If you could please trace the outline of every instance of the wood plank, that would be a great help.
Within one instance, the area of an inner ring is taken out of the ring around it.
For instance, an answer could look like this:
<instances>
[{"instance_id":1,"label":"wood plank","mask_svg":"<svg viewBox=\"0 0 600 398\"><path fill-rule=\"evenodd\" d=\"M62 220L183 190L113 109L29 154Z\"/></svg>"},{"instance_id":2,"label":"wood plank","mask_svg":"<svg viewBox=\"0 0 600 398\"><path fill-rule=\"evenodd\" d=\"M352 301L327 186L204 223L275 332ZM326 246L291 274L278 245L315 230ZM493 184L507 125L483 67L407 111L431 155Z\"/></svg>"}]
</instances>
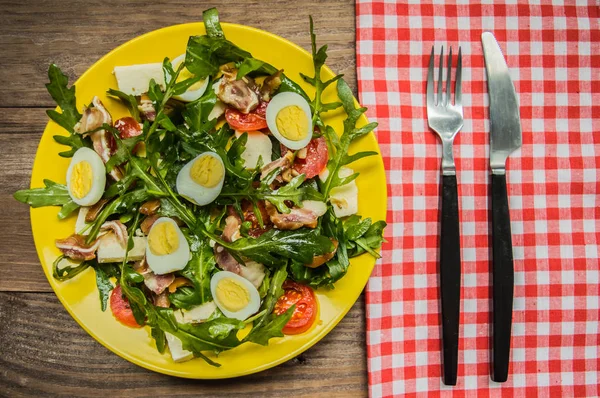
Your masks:
<instances>
[{"instance_id":1,"label":"wood plank","mask_svg":"<svg viewBox=\"0 0 600 398\"><path fill-rule=\"evenodd\" d=\"M201 21L202 10L214 6L219 8L222 21L244 24L266 30L288 39L308 49L310 45L308 30L308 15L313 15L320 43L329 43L329 56L328 63L337 73L344 73L351 87L355 88L355 43L354 0L319 1L315 0L301 2L289 1L262 1L243 3L227 6L221 1L194 2L179 0L153 4L145 1L128 1L108 0L92 3L82 0L48 0L25 3L18 1L0 0L0 47L2 51L2 67L0 71L0 107L35 106L53 107L52 100L45 91L46 73L48 65L53 62L61 66L71 79L75 79L105 54L119 45L144 33L174 24Z\"/></svg>"},{"instance_id":2,"label":"wood plank","mask_svg":"<svg viewBox=\"0 0 600 398\"><path fill-rule=\"evenodd\" d=\"M0 293L0 334L3 338L0 353L0 395L13 396L127 396L131 397L176 395L181 396L213 396L234 397L243 393L250 396L271 397L285 396L336 397L366 396L366 370L363 315L364 307L362 297L339 325L323 340L300 356L277 367L257 374L238 378L231 381L197 381L176 378L155 373L132 364L114 354L92 339L67 313L52 293Z\"/></svg>"}]
</instances>

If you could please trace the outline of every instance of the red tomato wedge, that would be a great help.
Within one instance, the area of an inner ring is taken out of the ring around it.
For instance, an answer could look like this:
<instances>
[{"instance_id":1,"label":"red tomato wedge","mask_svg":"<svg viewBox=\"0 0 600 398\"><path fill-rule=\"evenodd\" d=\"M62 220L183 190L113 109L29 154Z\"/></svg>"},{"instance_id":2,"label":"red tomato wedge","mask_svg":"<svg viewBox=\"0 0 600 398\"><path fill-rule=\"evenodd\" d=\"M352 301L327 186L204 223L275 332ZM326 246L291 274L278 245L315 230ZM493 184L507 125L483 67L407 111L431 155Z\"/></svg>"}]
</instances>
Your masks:
<instances>
[{"instance_id":1,"label":"red tomato wedge","mask_svg":"<svg viewBox=\"0 0 600 398\"><path fill-rule=\"evenodd\" d=\"M226 120L229 125L236 130L244 132L261 130L267 128L267 124L265 116L266 112L267 102L261 102L257 108L253 112L246 114L242 113L237 110L232 108L228 108L225 113Z\"/></svg>"},{"instance_id":2,"label":"red tomato wedge","mask_svg":"<svg viewBox=\"0 0 600 398\"><path fill-rule=\"evenodd\" d=\"M142 133L142 129L140 125L134 118L130 117L124 117L119 119L115 122L114 127L119 131L121 139L125 139L133 137L138 136Z\"/></svg>"},{"instance_id":3,"label":"red tomato wedge","mask_svg":"<svg viewBox=\"0 0 600 398\"><path fill-rule=\"evenodd\" d=\"M321 137L312 139L307 146L307 154L305 159L301 159L296 157L293 168L300 174L305 174L307 179L315 177L326 167L328 160L328 147L325 138L321 136Z\"/></svg>"},{"instance_id":4,"label":"red tomato wedge","mask_svg":"<svg viewBox=\"0 0 600 398\"><path fill-rule=\"evenodd\" d=\"M130 327L139 328L143 325L139 325L136 321L127 298L123 296L122 290L120 285L117 285L113 290L110 297L110 307L114 317L121 323L126 326Z\"/></svg>"},{"instance_id":5,"label":"red tomato wedge","mask_svg":"<svg viewBox=\"0 0 600 398\"><path fill-rule=\"evenodd\" d=\"M290 280L286 280L283 285L284 293L278 300L273 311L278 315L282 314L289 309L292 305L296 305L294 312L291 318L283 329L283 333L289 335L299 334L305 332L312 326L316 319L318 309L317 306L317 301L312 288L295 282Z\"/></svg>"}]
</instances>

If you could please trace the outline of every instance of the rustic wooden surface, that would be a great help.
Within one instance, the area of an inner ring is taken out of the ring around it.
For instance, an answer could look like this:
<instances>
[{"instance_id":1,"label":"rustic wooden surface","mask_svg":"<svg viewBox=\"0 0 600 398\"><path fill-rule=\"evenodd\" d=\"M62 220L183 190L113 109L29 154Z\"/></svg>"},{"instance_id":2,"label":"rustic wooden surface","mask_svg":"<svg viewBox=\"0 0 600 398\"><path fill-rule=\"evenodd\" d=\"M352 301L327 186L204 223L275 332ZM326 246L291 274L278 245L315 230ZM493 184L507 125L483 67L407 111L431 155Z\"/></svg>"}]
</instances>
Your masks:
<instances>
[{"instance_id":1,"label":"rustic wooden surface","mask_svg":"<svg viewBox=\"0 0 600 398\"><path fill-rule=\"evenodd\" d=\"M308 15L313 14L320 41L329 44L329 67L344 74L351 87L356 88L354 0L288 2L280 1L219 2L208 2L171 0L162 2L144 1L0 0L0 181L0 359L0 396L159 396L163 395L236 396L241 393L251 396L366 396L366 367L364 305L362 296L347 316L326 338L300 356L278 367L258 374L227 381L195 381L176 378L154 373L127 362L103 347L83 331L61 306L46 280L38 260L32 240L27 207L11 199L14 191L28 186L32 164L39 139L47 120L44 111L54 105L44 87L48 63L57 62L73 80L111 49L143 33L170 25L201 20L201 10L217 5L223 21L245 24L273 32L308 48Z\"/></svg>"}]
</instances>

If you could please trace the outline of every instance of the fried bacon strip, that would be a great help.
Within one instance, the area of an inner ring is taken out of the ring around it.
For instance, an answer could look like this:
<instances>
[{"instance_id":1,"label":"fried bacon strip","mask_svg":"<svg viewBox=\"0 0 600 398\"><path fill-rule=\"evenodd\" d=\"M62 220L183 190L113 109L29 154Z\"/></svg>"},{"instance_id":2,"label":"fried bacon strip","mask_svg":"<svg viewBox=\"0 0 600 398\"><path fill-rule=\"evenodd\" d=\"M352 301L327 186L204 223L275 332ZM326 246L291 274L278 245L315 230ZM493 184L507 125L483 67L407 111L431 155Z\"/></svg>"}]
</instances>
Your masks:
<instances>
[{"instance_id":1,"label":"fried bacon strip","mask_svg":"<svg viewBox=\"0 0 600 398\"><path fill-rule=\"evenodd\" d=\"M94 131L99 128L104 124L112 125L112 118L110 114L96 95L92 100L93 107L89 107L84 110L82 117L78 123L74 127L75 132L81 134L90 134L94 149L106 164L116 149L116 144L112 134L103 129L102 130ZM122 170L118 167L114 167L109 174L117 181L123 178Z\"/></svg>"},{"instance_id":2,"label":"fried bacon strip","mask_svg":"<svg viewBox=\"0 0 600 398\"><path fill-rule=\"evenodd\" d=\"M99 240L95 240L92 244L89 245L85 243L85 237L78 234L74 234L64 239L57 239L55 242L56 247L66 256L74 260L81 260L86 261L94 259L96 256L96 251L99 245Z\"/></svg>"},{"instance_id":3,"label":"fried bacon strip","mask_svg":"<svg viewBox=\"0 0 600 398\"><path fill-rule=\"evenodd\" d=\"M157 275L148 267L147 263L144 259L135 263L133 268L137 273L141 274L144 278L144 283L149 290L158 295L162 294L175 280L175 275L172 273L161 275Z\"/></svg>"}]
</instances>

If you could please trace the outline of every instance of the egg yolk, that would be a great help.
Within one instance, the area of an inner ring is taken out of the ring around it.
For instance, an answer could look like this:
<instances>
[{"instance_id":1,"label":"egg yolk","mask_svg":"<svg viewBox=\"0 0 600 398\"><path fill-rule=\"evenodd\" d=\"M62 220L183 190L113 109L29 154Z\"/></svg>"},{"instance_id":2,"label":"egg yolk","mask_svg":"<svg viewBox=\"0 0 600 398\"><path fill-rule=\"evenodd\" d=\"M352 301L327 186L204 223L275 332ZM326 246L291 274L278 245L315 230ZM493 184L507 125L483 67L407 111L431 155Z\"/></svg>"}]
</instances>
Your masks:
<instances>
[{"instance_id":1,"label":"egg yolk","mask_svg":"<svg viewBox=\"0 0 600 398\"><path fill-rule=\"evenodd\" d=\"M219 182L223 179L224 173L223 165L217 159L212 156L204 156L195 160L190 170L190 178L196 183L207 188L212 188L219 184Z\"/></svg>"},{"instance_id":2,"label":"egg yolk","mask_svg":"<svg viewBox=\"0 0 600 398\"><path fill-rule=\"evenodd\" d=\"M85 161L82 161L76 164L75 164L72 170L70 180L70 189L73 196L78 199L84 198L90 191L92 187L93 181L93 175L92 168L89 162Z\"/></svg>"},{"instance_id":3,"label":"egg yolk","mask_svg":"<svg viewBox=\"0 0 600 398\"><path fill-rule=\"evenodd\" d=\"M231 278L224 278L219 281L216 287L216 298L221 306L227 310L233 312L237 312L249 305L250 297L248 290L239 282Z\"/></svg>"},{"instance_id":4,"label":"egg yolk","mask_svg":"<svg viewBox=\"0 0 600 398\"><path fill-rule=\"evenodd\" d=\"M277 129L282 136L293 141L298 141L306 137L308 132L309 127L308 125L309 121L302 109L296 105L291 105L282 109L277 113L276 120Z\"/></svg>"},{"instance_id":5,"label":"egg yolk","mask_svg":"<svg viewBox=\"0 0 600 398\"><path fill-rule=\"evenodd\" d=\"M179 82L195 77L195 75L190 72L185 66L180 72L178 77L176 81ZM192 91L200 89L203 83L204 83L204 79L199 81L191 85L188 89L188 91ZM176 64L178 65L174 65L175 70L179 67L180 63Z\"/></svg>"},{"instance_id":6,"label":"egg yolk","mask_svg":"<svg viewBox=\"0 0 600 398\"><path fill-rule=\"evenodd\" d=\"M176 251L179 246L179 239L176 228L171 222L162 222L153 226L148 236L148 244L151 251L154 255L161 256L170 254Z\"/></svg>"}]
</instances>

